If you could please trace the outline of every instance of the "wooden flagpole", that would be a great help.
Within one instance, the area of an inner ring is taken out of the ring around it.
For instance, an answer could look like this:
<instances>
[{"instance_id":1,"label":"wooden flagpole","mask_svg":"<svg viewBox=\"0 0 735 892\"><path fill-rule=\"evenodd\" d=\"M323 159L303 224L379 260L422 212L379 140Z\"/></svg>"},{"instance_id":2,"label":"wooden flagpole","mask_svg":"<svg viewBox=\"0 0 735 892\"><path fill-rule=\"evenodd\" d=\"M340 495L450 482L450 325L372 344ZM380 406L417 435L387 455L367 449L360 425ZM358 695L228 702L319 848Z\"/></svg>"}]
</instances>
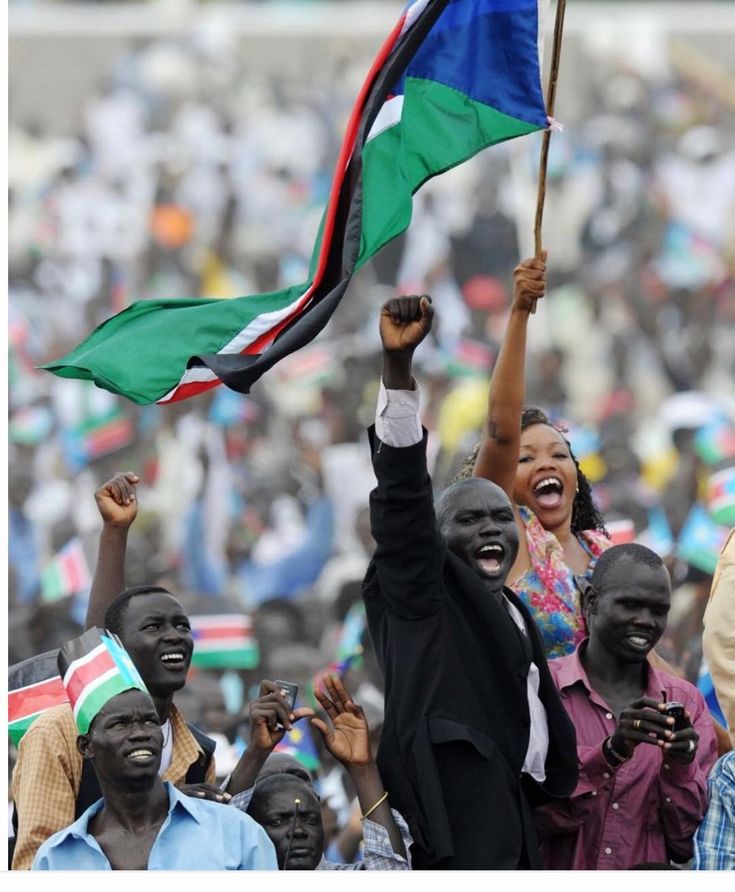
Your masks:
<instances>
[{"instance_id":1,"label":"wooden flagpole","mask_svg":"<svg viewBox=\"0 0 735 892\"><path fill-rule=\"evenodd\" d=\"M535 259L541 259L542 251L542 226L544 205L546 190L546 178L549 147L552 129L551 124L554 114L555 102L566 4L566 0L557 0L557 5L553 41L552 56L550 66L549 84L547 94L547 115L550 119L549 126L543 133L539 168L538 187L534 229ZM535 314L536 308L535 300L531 312Z\"/></svg>"}]
</instances>

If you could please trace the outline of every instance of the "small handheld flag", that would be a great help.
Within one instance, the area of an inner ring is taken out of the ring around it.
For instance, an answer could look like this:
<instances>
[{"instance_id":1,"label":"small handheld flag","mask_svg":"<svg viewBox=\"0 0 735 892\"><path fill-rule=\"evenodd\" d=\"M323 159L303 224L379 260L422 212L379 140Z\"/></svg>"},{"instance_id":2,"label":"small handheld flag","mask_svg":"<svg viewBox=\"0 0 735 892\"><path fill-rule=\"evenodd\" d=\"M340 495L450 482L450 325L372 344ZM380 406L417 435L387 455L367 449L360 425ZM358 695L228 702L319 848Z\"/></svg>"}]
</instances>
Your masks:
<instances>
[{"instance_id":1,"label":"small handheld flag","mask_svg":"<svg viewBox=\"0 0 735 892\"><path fill-rule=\"evenodd\" d=\"M134 664L116 637L97 628L92 628L79 637L65 644L60 650L58 656L58 669L80 733L86 734L95 716L111 698L129 689L138 689L147 693L147 689Z\"/></svg>"},{"instance_id":2,"label":"small handheld flag","mask_svg":"<svg viewBox=\"0 0 735 892\"><path fill-rule=\"evenodd\" d=\"M260 657L258 645L254 635L250 617L244 614L223 614L219 615L196 615L190 617L194 649L190 666L203 669L252 669L258 666Z\"/></svg>"},{"instance_id":3,"label":"small handheld flag","mask_svg":"<svg viewBox=\"0 0 735 892\"><path fill-rule=\"evenodd\" d=\"M30 658L9 667L8 674L8 732L13 743L17 748L21 739L32 723L45 711L69 701L57 667L58 650L53 650Z\"/></svg>"}]
</instances>

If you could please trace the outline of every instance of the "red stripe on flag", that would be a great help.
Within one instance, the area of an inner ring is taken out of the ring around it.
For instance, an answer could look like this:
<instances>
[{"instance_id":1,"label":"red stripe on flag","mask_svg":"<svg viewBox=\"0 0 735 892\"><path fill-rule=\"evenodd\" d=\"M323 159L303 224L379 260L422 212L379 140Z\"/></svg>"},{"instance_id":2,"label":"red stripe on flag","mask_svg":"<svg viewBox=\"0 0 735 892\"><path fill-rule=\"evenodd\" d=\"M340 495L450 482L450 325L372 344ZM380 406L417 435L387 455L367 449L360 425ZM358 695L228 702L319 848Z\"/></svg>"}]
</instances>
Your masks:
<instances>
[{"instance_id":1,"label":"red stripe on flag","mask_svg":"<svg viewBox=\"0 0 735 892\"><path fill-rule=\"evenodd\" d=\"M8 693L8 720L10 724L24 717L47 709L68 701L67 695L60 677L55 677Z\"/></svg>"},{"instance_id":2,"label":"red stripe on flag","mask_svg":"<svg viewBox=\"0 0 735 892\"><path fill-rule=\"evenodd\" d=\"M66 590L73 593L78 592L85 588L89 581L84 575L81 563L84 559L83 554L80 554L81 548L77 543L73 549L66 553L60 556L61 564L66 583Z\"/></svg>"},{"instance_id":3,"label":"red stripe on flag","mask_svg":"<svg viewBox=\"0 0 735 892\"><path fill-rule=\"evenodd\" d=\"M66 685L67 693L72 704L76 703L85 687L109 670L114 669L116 665L109 651L105 648L91 660L76 666Z\"/></svg>"},{"instance_id":4,"label":"red stripe on flag","mask_svg":"<svg viewBox=\"0 0 735 892\"><path fill-rule=\"evenodd\" d=\"M405 10L396 25L386 39L370 68L351 113L335 170L325 222L318 263L313 281L292 312L264 334L240 351L244 355L260 354L294 318L299 315L324 275L334 230L340 191L346 174L349 161L353 152L365 103L376 76L390 54L401 35L406 16ZM218 380L214 382L202 382L180 385L169 399L158 403L174 402L197 395L222 383Z\"/></svg>"},{"instance_id":5,"label":"red stripe on flag","mask_svg":"<svg viewBox=\"0 0 735 892\"><path fill-rule=\"evenodd\" d=\"M238 628L219 626L220 627L197 628L193 629L193 637L195 642L229 639L251 639L251 632L250 628Z\"/></svg>"}]
</instances>

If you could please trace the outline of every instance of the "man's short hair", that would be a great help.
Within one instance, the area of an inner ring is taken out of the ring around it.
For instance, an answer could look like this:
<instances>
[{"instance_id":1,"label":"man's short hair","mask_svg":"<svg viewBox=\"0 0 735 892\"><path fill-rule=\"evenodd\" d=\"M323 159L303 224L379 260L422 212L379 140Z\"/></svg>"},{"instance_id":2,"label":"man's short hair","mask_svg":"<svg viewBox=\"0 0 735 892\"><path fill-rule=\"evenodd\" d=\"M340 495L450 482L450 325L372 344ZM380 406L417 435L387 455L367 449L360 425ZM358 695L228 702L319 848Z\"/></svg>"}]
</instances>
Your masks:
<instances>
[{"instance_id":1,"label":"man's short hair","mask_svg":"<svg viewBox=\"0 0 735 892\"><path fill-rule=\"evenodd\" d=\"M174 597L171 592L162 587L158 586L142 585L127 589L116 597L109 605L105 614L104 621L104 627L111 632L119 635L121 632L123 620L131 599L139 595L154 594L164 594Z\"/></svg>"},{"instance_id":2,"label":"man's short hair","mask_svg":"<svg viewBox=\"0 0 735 892\"><path fill-rule=\"evenodd\" d=\"M247 811L251 815L272 795L285 789L300 789L303 795L311 795L319 802L319 797L313 785L293 774L287 773L277 773L266 777L256 783Z\"/></svg>"},{"instance_id":3,"label":"man's short hair","mask_svg":"<svg viewBox=\"0 0 735 892\"><path fill-rule=\"evenodd\" d=\"M621 566L626 560L642 564L654 570L664 567L664 562L660 556L650 549L637 543L626 543L611 547L603 552L599 557L594 568L591 580L592 588L599 594L606 588L618 582L621 571Z\"/></svg>"}]
</instances>

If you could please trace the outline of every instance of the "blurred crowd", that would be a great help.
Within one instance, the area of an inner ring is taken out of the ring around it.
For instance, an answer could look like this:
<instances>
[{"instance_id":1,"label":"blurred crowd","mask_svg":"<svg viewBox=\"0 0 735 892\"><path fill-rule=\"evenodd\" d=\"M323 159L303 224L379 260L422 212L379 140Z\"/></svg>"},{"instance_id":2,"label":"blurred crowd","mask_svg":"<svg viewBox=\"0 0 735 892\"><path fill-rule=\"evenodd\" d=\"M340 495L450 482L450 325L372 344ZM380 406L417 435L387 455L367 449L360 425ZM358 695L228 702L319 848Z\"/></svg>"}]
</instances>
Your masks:
<instances>
[{"instance_id":1,"label":"blurred crowd","mask_svg":"<svg viewBox=\"0 0 735 892\"><path fill-rule=\"evenodd\" d=\"M371 547L366 501L373 481L364 429L372 420L380 373L376 310L394 293L431 293L439 321L421 357L424 407L435 484L441 488L476 441L486 406L487 383L509 308L511 274L533 223L538 142L531 138L500 146L425 186L416 198L412 228L361 272L322 338L270 371L248 397L220 388L199 398L164 407L137 407L85 382L55 378L35 367L63 355L96 326L135 299L260 294L304 279L348 111L369 59L340 62L326 84L243 76L243 61L229 35L205 33L179 41L137 41L111 63L106 81L84 106L78 129L54 135L32 120L10 120L9 209L9 663L58 646L81 631L100 526L93 492L118 469L138 473L139 514L129 536L127 584L160 583L179 596L192 615L246 613L251 616L260 662L247 670L198 671L180 696L187 717L218 737L217 766L226 773L246 743L246 708L261 678L290 679L306 701L314 673L338 662L376 733L381 721L382 689L361 614L360 585ZM701 672L701 621L717 554L733 518L732 482L735 464L735 167L733 106L675 72L656 79L600 59L584 87L582 113L552 137L544 228L551 288L531 325L528 400L564 423L611 531L621 542L635 537L667 558L676 592L662 655L694 682ZM315 750L324 798L333 811L332 834L350 822L350 794L328 756Z\"/></svg>"}]
</instances>

